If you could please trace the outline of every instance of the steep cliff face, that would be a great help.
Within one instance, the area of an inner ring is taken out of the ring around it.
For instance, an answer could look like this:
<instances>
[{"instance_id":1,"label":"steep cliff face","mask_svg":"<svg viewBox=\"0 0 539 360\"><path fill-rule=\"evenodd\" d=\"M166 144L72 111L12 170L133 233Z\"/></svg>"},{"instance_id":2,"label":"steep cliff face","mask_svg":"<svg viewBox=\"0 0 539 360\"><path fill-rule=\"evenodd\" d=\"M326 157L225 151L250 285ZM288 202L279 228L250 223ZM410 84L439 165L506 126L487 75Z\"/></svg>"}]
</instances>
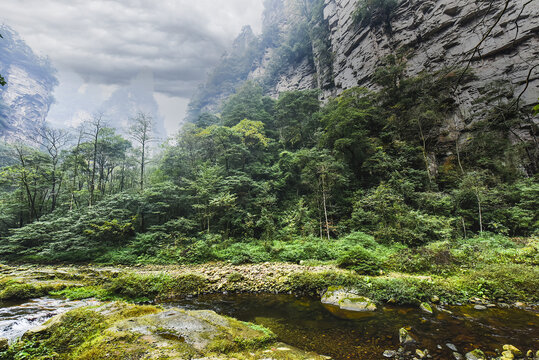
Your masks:
<instances>
[{"instance_id":1,"label":"steep cliff face","mask_svg":"<svg viewBox=\"0 0 539 360\"><path fill-rule=\"evenodd\" d=\"M539 69L532 67L539 65L539 6L538 2L495 0L491 1L441 0L408 0L400 3L390 22L391 33L384 27L359 27L355 25L352 16L358 0L325 0L324 15L330 25L332 50L335 55L334 68L335 88L331 90L335 93L356 86L372 86L371 77L381 58L400 49L411 49L407 54L408 74L414 75L424 70L433 72L444 67L469 67L476 79L462 86L458 93L464 115L470 111L472 101L482 93L488 85L496 81L501 81L511 85L517 95L527 88L521 98L524 105L536 102L539 89Z\"/></svg>"},{"instance_id":2,"label":"steep cliff face","mask_svg":"<svg viewBox=\"0 0 539 360\"><path fill-rule=\"evenodd\" d=\"M0 72L6 79L7 85L0 88L0 139L8 141L17 140L28 141L32 133L43 124L53 101L52 91L57 84L55 76L55 71L47 60L39 57L20 38L17 33L7 26L1 26L0 33L3 37L0 41Z\"/></svg>"},{"instance_id":3,"label":"steep cliff face","mask_svg":"<svg viewBox=\"0 0 539 360\"><path fill-rule=\"evenodd\" d=\"M344 90L357 86L373 88L372 77L376 68L384 57L401 49L406 49L407 71L410 76L423 71L436 71L446 67L470 69L476 77L462 82L457 97L460 105L456 116L459 128L464 128L469 118L473 117L474 101L495 81L511 87L515 96L520 96L521 105L526 106L536 103L539 90L539 65L539 43L539 3L535 1L515 0L468 1L464 0L401 0L393 13L389 24L374 26L356 23L353 14L362 0L267 0L264 16L264 33L256 44L256 57L252 59L251 70L243 79L256 79L263 83L268 94L275 97L282 91L320 88L324 98L338 95ZM293 26L303 21L309 29L309 36L303 40L310 42L310 50L275 71L275 63L288 61L282 49L291 46L286 42L287 34L297 30ZM222 92L205 99L213 105L202 110L217 111L224 97ZM316 6L320 6L321 16L316 16Z\"/></svg>"}]
</instances>

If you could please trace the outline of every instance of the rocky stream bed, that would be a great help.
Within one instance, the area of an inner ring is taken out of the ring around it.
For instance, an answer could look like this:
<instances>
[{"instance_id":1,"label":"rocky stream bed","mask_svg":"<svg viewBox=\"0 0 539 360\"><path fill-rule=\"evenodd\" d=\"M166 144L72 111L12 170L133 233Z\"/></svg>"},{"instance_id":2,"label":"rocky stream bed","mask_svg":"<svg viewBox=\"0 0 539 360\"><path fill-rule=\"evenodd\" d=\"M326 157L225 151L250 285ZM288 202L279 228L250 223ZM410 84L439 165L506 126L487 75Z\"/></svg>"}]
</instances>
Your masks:
<instances>
[{"instance_id":1,"label":"rocky stream bed","mask_svg":"<svg viewBox=\"0 0 539 360\"><path fill-rule=\"evenodd\" d=\"M534 304L500 302L482 298L473 298L461 305L451 304L436 296L414 306L372 300L356 290L341 286L330 287L320 294L305 292L295 293L286 287L293 274L325 274L332 269L327 266L311 267L289 264L262 264L254 266L210 265L186 268L135 268L59 267L55 268L17 267L0 266L0 297L0 338L1 358L6 359L187 359L195 358L222 359L430 359L502 360L539 358L539 314ZM168 289L149 301L148 305L136 305L112 296L107 284L115 279L138 281L145 278L122 278L126 272L148 275L154 283L161 281L163 270L177 281L186 283L174 285L175 294ZM67 300L76 294L85 300Z\"/></svg>"}]
</instances>

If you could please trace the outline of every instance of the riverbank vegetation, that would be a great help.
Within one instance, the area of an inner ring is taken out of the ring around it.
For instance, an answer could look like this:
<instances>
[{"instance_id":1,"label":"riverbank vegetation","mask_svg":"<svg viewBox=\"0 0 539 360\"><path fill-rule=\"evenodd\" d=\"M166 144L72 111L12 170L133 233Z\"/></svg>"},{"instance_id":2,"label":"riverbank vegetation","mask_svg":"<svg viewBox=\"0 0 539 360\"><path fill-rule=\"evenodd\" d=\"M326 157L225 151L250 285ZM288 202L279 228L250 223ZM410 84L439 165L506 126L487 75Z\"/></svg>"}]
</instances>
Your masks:
<instances>
[{"instance_id":1,"label":"riverbank vegetation","mask_svg":"<svg viewBox=\"0 0 539 360\"><path fill-rule=\"evenodd\" d=\"M2 149L0 180L0 259L6 262L49 264L59 263L140 264L198 264L215 261L237 264L271 262L337 264L364 277L396 273L461 277L478 288L470 292L496 297L511 292L537 300L533 290L537 281L539 184L537 180L537 148L529 141L511 136L514 126L534 126L530 109L522 109L500 85L495 86L479 100L487 110L457 124L447 123L455 108L454 87L458 78L471 75L454 69L408 77L403 56L389 56L373 76L380 89L377 93L356 87L323 105L316 91L283 92L277 100L264 96L260 85L248 81L225 104L220 115L203 114L194 123L186 124L177 136L150 157L152 119L144 113L131 120L131 137L125 138L106 126L106 116L99 114L85 124L74 138L65 131L45 128L38 136L41 150L16 143Z\"/></svg>"}]
</instances>

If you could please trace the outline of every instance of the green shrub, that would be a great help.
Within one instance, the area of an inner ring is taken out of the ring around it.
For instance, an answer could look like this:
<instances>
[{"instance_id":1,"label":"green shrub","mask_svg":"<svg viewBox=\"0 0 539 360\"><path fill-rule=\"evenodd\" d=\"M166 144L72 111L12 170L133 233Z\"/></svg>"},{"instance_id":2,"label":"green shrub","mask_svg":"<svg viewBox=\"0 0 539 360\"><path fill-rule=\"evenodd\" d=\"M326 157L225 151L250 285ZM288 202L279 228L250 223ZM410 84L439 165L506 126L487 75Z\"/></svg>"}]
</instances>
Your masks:
<instances>
[{"instance_id":1,"label":"green shrub","mask_svg":"<svg viewBox=\"0 0 539 360\"><path fill-rule=\"evenodd\" d=\"M106 288L112 293L117 294L130 299L135 299L144 300L156 298L161 293L165 292L166 288L174 281L170 275L162 273L158 274L139 274L130 272L121 274L117 277L112 279Z\"/></svg>"},{"instance_id":2,"label":"green shrub","mask_svg":"<svg viewBox=\"0 0 539 360\"><path fill-rule=\"evenodd\" d=\"M98 287L90 286L85 286L83 287L75 287L64 289L59 291L51 292L51 295L56 296L60 296L65 298L69 300L81 300L91 298L96 298L102 300L107 299L110 295L106 289Z\"/></svg>"},{"instance_id":3,"label":"green shrub","mask_svg":"<svg viewBox=\"0 0 539 360\"><path fill-rule=\"evenodd\" d=\"M232 264L236 264L257 263L269 261L271 260L270 254L262 244L252 243L235 243L216 253L219 260L232 262Z\"/></svg>"},{"instance_id":4,"label":"green shrub","mask_svg":"<svg viewBox=\"0 0 539 360\"><path fill-rule=\"evenodd\" d=\"M322 272L303 272L290 274L286 279L283 285L285 286L286 290L298 293L302 293L314 295L318 295L326 290L330 286L352 286L358 282L360 278L358 275L350 272L326 271Z\"/></svg>"},{"instance_id":5,"label":"green shrub","mask_svg":"<svg viewBox=\"0 0 539 360\"><path fill-rule=\"evenodd\" d=\"M23 300L40 297L46 295L51 289L47 287L30 283L20 283L17 282L6 285L0 292L0 300Z\"/></svg>"},{"instance_id":6,"label":"green shrub","mask_svg":"<svg viewBox=\"0 0 539 360\"><path fill-rule=\"evenodd\" d=\"M392 14L398 5L398 0L362 0L358 2L358 6L353 15L355 23L361 24L365 23L368 25L377 26L383 24L389 25Z\"/></svg>"},{"instance_id":7,"label":"green shrub","mask_svg":"<svg viewBox=\"0 0 539 360\"><path fill-rule=\"evenodd\" d=\"M337 262L338 266L342 268L352 270L360 274L369 275L375 275L380 273L381 269L381 263L377 257L376 257L369 251L360 246L357 246L340 257Z\"/></svg>"},{"instance_id":8,"label":"green shrub","mask_svg":"<svg viewBox=\"0 0 539 360\"><path fill-rule=\"evenodd\" d=\"M157 298L162 298L192 294L197 294L203 291L207 285L207 280L203 275L191 274L171 275L163 273L155 274L139 274L131 272L121 274L117 277L112 279L105 287L110 293L118 295L128 299L141 302L151 300Z\"/></svg>"},{"instance_id":9,"label":"green shrub","mask_svg":"<svg viewBox=\"0 0 539 360\"><path fill-rule=\"evenodd\" d=\"M196 264L216 260L211 246L207 241L199 240L183 248L179 248L178 259L181 263L190 264Z\"/></svg>"}]
</instances>

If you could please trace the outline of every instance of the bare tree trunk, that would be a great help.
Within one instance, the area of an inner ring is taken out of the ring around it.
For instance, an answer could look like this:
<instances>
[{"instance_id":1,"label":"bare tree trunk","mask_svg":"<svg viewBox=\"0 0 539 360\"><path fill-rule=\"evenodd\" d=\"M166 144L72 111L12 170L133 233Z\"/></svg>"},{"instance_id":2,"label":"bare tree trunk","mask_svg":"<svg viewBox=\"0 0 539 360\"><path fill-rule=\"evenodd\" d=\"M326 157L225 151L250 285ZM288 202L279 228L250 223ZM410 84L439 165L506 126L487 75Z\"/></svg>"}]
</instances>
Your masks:
<instances>
[{"instance_id":1,"label":"bare tree trunk","mask_svg":"<svg viewBox=\"0 0 539 360\"><path fill-rule=\"evenodd\" d=\"M326 191L325 186L324 175L322 175L322 190L323 206L325 219L326 227L326 231L328 240L330 240L329 224L327 211L326 200Z\"/></svg>"},{"instance_id":2,"label":"bare tree trunk","mask_svg":"<svg viewBox=\"0 0 539 360\"><path fill-rule=\"evenodd\" d=\"M478 202L478 212L479 216L480 234L484 233L483 232L482 213L482 210L480 197L478 193L476 193L476 197Z\"/></svg>"}]
</instances>

